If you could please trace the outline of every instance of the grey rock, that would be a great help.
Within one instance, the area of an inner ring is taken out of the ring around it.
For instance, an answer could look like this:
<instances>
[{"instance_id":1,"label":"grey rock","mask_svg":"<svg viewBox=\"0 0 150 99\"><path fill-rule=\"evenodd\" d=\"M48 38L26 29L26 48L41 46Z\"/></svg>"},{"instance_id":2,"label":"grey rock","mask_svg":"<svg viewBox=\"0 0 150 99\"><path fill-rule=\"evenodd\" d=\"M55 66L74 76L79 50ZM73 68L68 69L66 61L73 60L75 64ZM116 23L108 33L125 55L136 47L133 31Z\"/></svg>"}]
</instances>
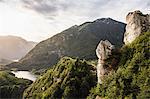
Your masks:
<instances>
[{"instance_id":1,"label":"grey rock","mask_svg":"<svg viewBox=\"0 0 150 99\"><path fill-rule=\"evenodd\" d=\"M96 54L99 59L98 58L97 71L98 83L100 83L101 85L102 81L102 80L105 74L106 74L110 71L106 68L105 67L105 59L106 61L107 57L108 59L111 54L113 49L115 49L114 45L113 45L107 40L103 41L102 39L97 47L96 52Z\"/></svg>"},{"instance_id":2,"label":"grey rock","mask_svg":"<svg viewBox=\"0 0 150 99\"><path fill-rule=\"evenodd\" d=\"M137 10L138 11L130 12L126 17L126 23L127 21L126 31L124 35L124 43L127 44L131 43L136 38L142 33L149 31L150 31L150 14L142 14L142 12L141 12Z\"/></svg>"}]
</instances>

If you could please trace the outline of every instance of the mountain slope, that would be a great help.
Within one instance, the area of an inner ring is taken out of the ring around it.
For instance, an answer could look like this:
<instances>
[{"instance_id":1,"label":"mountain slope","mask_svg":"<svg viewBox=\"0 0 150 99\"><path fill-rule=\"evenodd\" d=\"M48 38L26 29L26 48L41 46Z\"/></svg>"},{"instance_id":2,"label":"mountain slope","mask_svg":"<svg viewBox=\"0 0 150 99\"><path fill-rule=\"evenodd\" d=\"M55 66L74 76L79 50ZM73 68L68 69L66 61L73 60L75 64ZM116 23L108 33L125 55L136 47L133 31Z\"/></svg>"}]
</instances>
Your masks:
<instances>
[{"instance_id":1,"label":"mountain slope","mask_svg":"<svg viewBox=\"0 0 150 99\"><path fill-rule=\"evenodd\" d=\"M68 57L64 57L53 67L55 68L47 70L47 72L38 78L30 87L25 90L23 98L35 98L42 99L40 98L47 99L52 99L63 98L67 99L78 98L85 98L89 93L90 88L96 85L96 71L95 73L96 68L92 65L88 63L88 62L84 60L74 59Z\"/></svg>"},{"instance_id":2,"label":"mountain slope","mask_svg":"<svg viewBox=\"0 0 150 99\"><path fill-rule=\"evenodd\" d=\"M37 69L37 70L41 69L45 69L53 65L58 62L59 59L64 56L76 57L88 59L94 59L96 58L95 51L96 47L100 40L104 40L106 39L112 42L112 44L114 44L120 46L123 44L123 37L125 29L125 24L114 20L110 18L101 18L103 19L99 19L92 22L87 22L83 24L78 26L74 26L50 38L46 40L41 42L33 49L23 58L17 63L13 63L9 65L8 64L8 68L14 68L26 70Z\"/></svg>"},{"instance_id":3,"label":"mountain slope","mask_svg":"<svg viewBox=\"0 0 150 99\"><path fill-rule=\"evenodd\" d=\"M14 60L17 60L21 58L26 54L34 47L36 43L34 42L27 41L21 38L22 37L10 36L0 36L0 64L6 64Z\"/></svg>"},{"instance_id":4,"label":"mountain slope","mask_svg":"<svg viewBox=\"0 0 150 99\"><path fill-rule=\"evenodd\" d=\"M150 97L150 49L150 32L146 32L148 33L143 33L132 42L132 43L125 46L121 49L121 53L120 60L118 67L118 69L111 75L109 75L104 79L103 84L99 85L91 90L91 93L88 98L91 99L95 98L96 96L101 98L112 99L113 96L113 99L149 99Z\"/></svg>"}]
</instances>

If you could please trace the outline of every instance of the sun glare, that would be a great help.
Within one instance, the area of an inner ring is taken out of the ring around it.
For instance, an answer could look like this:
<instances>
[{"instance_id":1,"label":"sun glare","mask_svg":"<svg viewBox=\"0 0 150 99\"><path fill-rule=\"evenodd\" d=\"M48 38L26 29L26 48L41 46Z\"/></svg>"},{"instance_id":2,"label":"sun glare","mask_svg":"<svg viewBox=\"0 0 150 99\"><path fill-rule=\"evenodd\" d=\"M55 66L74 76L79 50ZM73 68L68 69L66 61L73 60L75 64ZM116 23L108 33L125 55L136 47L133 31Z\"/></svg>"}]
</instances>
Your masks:
<instances>
[{"instance_id":1,"label":"sun glare","mask_svg":"<svg viewBox=\"0 0 150 99\"><path fill-rule=\"evenodd\" d=\"M21 8L21 9L10 6L4 4L0 4L0 35L13 35L11 34L15 35L20 36L26 39L36 41L43 40L45 37L50 36L47 32L50 31L50 25L47 20L43 17L34 12L28 11L25 9ZM52 28L51 31L53 31ZM34 35L34 39L33 37Z\"/></svg>"}]
</instances>

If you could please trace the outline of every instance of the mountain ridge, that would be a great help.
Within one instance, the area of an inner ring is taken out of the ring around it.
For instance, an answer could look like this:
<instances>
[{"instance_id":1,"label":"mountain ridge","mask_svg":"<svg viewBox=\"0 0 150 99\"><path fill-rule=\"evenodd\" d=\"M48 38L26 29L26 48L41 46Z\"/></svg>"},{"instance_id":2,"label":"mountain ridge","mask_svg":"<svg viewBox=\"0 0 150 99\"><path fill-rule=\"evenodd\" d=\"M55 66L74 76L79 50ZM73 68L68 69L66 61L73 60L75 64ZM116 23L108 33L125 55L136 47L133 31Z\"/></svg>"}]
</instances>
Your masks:
<instances>
[{"instance_id":1,"label":"mountain ridge","mask_svg":"<svg viewBox=\"0 0 150 99\"><path fill-rule=\"evenodd\" d=\"M96 46L99 42L99 41L103 39L107 39L111 41L114 44L120 46L123 44L123 34L125 30L125 24L121 22L119 22L109 18L103 18L96 21L90 22L86 22L78 26L76 25L69 28L57 34L52 37L45 40L36 45L34 49L33 49L24 57L17 63L13 63L6 66L9 68L14 68L26 70L31 70L29 67L33 69L45 69L57 63L57 62L61 57L66 56L83 58L87 59L91 59L96 58L95 51ZM106 20L106 22L104 22L102 21ZM109 23L107 23L108 20Z\"/></svg>"}]
</instances>

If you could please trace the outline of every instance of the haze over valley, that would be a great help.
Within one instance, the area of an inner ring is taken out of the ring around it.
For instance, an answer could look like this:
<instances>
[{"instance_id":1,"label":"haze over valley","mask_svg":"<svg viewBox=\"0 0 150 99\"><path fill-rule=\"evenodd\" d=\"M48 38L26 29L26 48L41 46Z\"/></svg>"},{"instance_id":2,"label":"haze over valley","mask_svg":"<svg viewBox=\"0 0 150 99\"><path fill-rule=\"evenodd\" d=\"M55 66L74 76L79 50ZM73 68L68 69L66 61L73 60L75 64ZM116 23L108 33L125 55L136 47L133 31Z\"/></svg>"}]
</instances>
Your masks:
<instances>
[{"instance_id":1,"label":"haze over valley","mask_svg":"<svg viewBox=\"0 0 150 99\"><path fill-rule=\"evenodd\" d=\"M11 63L9 62L17 61L26 55L37 43L32 41L27 41L24 39L20 37L12 36L0 36L0 63L1 65Z\"/></svg>"}]
</instances>

